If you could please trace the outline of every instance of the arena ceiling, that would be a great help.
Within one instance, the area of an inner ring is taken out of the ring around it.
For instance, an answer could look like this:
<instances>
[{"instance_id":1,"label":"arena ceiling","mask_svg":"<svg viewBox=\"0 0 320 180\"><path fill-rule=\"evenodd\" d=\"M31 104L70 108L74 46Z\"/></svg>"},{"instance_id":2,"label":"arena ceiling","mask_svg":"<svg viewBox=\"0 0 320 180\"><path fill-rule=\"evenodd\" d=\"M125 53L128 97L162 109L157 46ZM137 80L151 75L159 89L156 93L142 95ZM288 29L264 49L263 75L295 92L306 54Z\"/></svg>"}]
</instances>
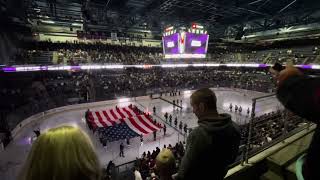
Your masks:
<instances>
[{"instance_id":1,"label":"arena ceiling","mask_svg":"<svg viewBox=\"0 0 320 180\"><path fill-rule=\"evenodd\" d=\"M316 0L56 0L58 7L60 17L52 17L54 21L62 21L67 24L73 24L66 17L75 17L72 19L83 19L83 7L88 7L88 11L91 16L100 18L89 22L91 23L104 26L104 29L118 30L114 28L122 28L123 33L126 29L137 28L151 30L160 34L165 27L170 25L181 26L179 25L187 26L194 22L199 23L205 26L211 35L213 32L215 35L225 33L227 28L232 25L240 25L238 29L243 29L245 23L251 21L260 20L253 23L260 27L265 28L270 27L271 24L276 24L281 20L285 25L284 17L290 17L292 21L303 23L306 18L310 15L320 11L320 1ZM49 9L47 6L47 0L28 0L23 2L30 2L25 5L29 7L28 16L34 19L42 19L38 16L39 12L34 9L40 9L47 16ZM23 0L13 0L7 2L18 2ZM16 5L12 5L14 11L17 11ZM37 2L37 8L34 8L34 2ZM25 17L24 13L20 14Z\"/></svg>"},{"instance_id":2,"label":"arena ceiling","mask_svg":"<svg viewBox=\"0 0 320 180\"><path fill-rule=\"evenodd\" d=\"M211 24L215 25L220 24L229 24L247 21L257 18L276 18L288 13L309 11L319 9L320 5L320 1L310 0L108 0L107 3L108 8L119 11L128 15L128 16L137 15L147 20L151 19L156 22L162 22L166 24L198 22L205 24ZM101 2L101 0L92 0L96 2Z\"/></svg>"}]
</instances>

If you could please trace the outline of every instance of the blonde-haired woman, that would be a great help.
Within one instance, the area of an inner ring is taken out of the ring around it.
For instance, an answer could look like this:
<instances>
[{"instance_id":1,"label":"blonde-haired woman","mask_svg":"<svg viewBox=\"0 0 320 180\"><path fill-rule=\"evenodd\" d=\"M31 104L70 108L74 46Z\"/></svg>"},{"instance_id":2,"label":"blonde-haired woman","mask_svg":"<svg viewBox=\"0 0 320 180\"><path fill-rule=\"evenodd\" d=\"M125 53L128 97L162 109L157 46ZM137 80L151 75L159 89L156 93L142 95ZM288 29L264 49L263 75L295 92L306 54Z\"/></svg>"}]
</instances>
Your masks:
<instances>
[{"instance_id":1,"label":"blonde-haired woman","mask_svg":"<svg viewBox=\"0 0 320 180\"><path fill-rule=\"evenodd\" d=\"M99 180L101 177L101 169L99 161L92 144L88 136L78 128L70 126L63 126L51 129L45 133L40 135L34 143L26 161L26 162L18 179L23 180L81 180Z\"/></svg>"},{"instance_id":2,"label":"blonde-haired woman","mask_svg":"<svg viewBox=\"0 0 320 180\"><path fill-rule=\"evenodd\" d=\"M175 158L171 150L166 148L165 148L157 155L156 160L156 169L158 172L160 176L160 180L171 180L173 179L172 176L176 171L175 164Z\"/></svg>"}]
</instances>

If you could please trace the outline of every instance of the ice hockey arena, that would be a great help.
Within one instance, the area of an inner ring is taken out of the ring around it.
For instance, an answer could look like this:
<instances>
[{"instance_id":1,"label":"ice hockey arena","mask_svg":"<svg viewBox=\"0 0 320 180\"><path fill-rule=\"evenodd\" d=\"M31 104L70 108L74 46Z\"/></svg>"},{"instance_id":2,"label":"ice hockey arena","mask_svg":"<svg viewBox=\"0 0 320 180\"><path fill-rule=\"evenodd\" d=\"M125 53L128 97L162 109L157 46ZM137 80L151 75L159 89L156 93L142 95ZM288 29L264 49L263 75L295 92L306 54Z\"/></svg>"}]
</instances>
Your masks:
<instances>
[{"instance_id":1,"label":"ice hockey arena","mask_svg":"<svg viewBox=\"0 0 320 180\"><path fill-rule=\"evenodd\" d=\"M232 0L226 1L204 0L33 0L0 0L1 27L0 34L0 180L63 179L104 180L181 180L185 179L268 180L320 180L320 163L320 130L317 126L320 116L320 2L309 0Z\"/></svg>"}]
</instances>

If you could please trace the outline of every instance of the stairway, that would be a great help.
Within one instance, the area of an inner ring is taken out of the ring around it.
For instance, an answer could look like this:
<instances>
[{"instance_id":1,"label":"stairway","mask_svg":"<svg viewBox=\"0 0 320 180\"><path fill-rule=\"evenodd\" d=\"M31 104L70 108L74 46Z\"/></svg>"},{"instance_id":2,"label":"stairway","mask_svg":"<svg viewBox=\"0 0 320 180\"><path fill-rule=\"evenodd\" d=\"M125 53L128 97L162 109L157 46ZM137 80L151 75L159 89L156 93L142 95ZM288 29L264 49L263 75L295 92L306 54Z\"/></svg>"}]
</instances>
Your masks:
<instances>
[{"instance_id":1,"label":"stairway","mask_svg":"<svg viewBox=\"0 0 320 180\"><path fill-rule=\"evenodd\" d=\"M32 64L46 65L54 63L52 62L53 52L51 51L44 51L40 53L39 54L32 57Z\"/></svg>"},{"instance_id":2,"label":"stairway","mask_svg":"<svg viewBox=\"0 0 320 180\"><path fill-rule=\"evenodd\" d=\"M317 55L314 60L311 64L320 64L320 55Z\"/></svg>"},{"instance_id":3,"label":"stairway","mask_svg":"<svg viewBox=\"0 0 320 180\"><path fill-rule=\"evenodd\" d=\"M269 62L268 61L271 56L271 53L266 54L268 55L263 59L263 64L268 64Z\"/></svg>"}]
</instances>

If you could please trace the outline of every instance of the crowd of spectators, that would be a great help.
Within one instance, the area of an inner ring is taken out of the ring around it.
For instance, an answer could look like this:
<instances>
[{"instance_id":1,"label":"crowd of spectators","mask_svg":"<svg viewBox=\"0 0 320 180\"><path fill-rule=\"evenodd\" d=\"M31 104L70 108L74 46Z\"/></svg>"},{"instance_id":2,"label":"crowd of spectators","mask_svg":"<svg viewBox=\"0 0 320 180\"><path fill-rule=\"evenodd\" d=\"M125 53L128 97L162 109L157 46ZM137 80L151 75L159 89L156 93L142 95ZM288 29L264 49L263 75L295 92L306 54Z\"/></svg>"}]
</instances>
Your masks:
<instances>
[{"instance_id":1,"label":"crowd of spectators","mask_svg":"<svg viewBox=\"0 0 320 180\"><path fill-rule=\"evenodd\" d=\"M92 44L75 42L71 43L70 42L62 43L53 43L49 41L43 41L41 42L32 42L26 43L24 48L18 51L16 55L15 54L13 58L17 64L33 64L33 63L30 57L38 57L45 52L49 52L50 56L45 57L49 63L54 64L67 64L72 65L89 63L94 64L94 63L123 64L160 64L160 60L162 59L162 53L161 48L153 47L140 46L114 45L101 43L97 42ZM26 55L30 58L25 59L21 58L22 55Z\"/></svg>"},{"instance_id":2,"label":"crowd of spectators","mask_svg":"<svg viewBox=\"0 0 320 180\"><path fill-rule=\"evenodd\" d=\"M158 47L136 46L109 44L99 42L89 43L76 42L54 43L50 41L44 41L40 42L30 42L25 44L25 46L14 54L10 63L17 64L31 64L40 63L35 60L40 57L44 58L48 64L67 64L71 65L86 64L129 64L159 64L176 62L187 63L198 63L202 62L221 63L265 63L272 64L276 62L285 63L290 60L295 64L317 64L318 62L320 51L317 46L304 46L288 48L279 48L263 50L238 49L234 50L211 50L205 59L185 59L181 60L177 59L173 60L169 59L164 59L162 52L162 48Z\"/></svg>"},{"instance_id":3,"label":"crowd of spectators","mask_svg":"<svg viewBox=\"0 0 320 180\"><path fill-rule=\"evenodd\" d=\"M162 57L161 53L156 53L146 52L148 48L140 48L145 51L138 50L140 51L134 50L137 48L132 48L128 46L109 46L113 48L107 48L103 50L99 49L91 50L88 51L79 49L73 50L68 50L62 49L58 51L54 51L53 56L56 60L56 64L83 64L87 63L98 64L96 63L103 64L107 63L110 64L160 64L160 60Z\"/></svg>"},{"instance_id":4,"label":"crowd of spectators","mask_svg":"<svg viewBox=\"0 0 320 180\"><path fill-rule=\"evenodd\" d=\"M90 72L79 71L75 72L68 72L64 71L56 72L29 72L13 74L6 74L6 77L1 79L1 83L5 85L0 94L3 100L1 104L2 114L3 119L9 116L9 125L11 129L18 124L20 120L38 112L41 112L56 107L71 104L94 101L111 99L122 96L140 96L152 93L167 92L174 89L185 89L189 90L201 87L230 87L255 90L257 91L268 92L272 90L271 80L266 71L254 70L220 70L209 68L193 68L173 69L153 68L151 69L132 69L108 71L99 70Z\"/></svg>"},{"instance_id":5,"label":"crowd of spectators","mask_svg":"<svg viewBox=\"0 0 320 180\"><path fill-rule=\"evenodd\" d=\"M119 94L121 90L125 92L137 93L146 89L158 90L158 91L167 89L171 90L173 87L177 89L191 89L198 88L202 86L219 87L231 87L238 88L255 90L263 92L268 92L272 90L271 80L265 71L245 70L214 70L211 68L186 68L167 70L159 68L147 70L132 69L134 70L128 70L121 75L108 72L96 71L97 83L96 91L102 88L101 93L116 92L119 96L125 94ZM113 78L107 78L111 76Z\"/></svg>"},{"instance_id":6,"label":"crowd of spectators","mask_svg":"<svg viewBox=\"0 0 320 180\"><path fill-rule=\"evenodd\" d=\"M251 139L250 139L252 146L251 148L260 148L283 135L306 123L304 119L288 111L284 110L276 110L278 111L273 111L269 113L264 114L253 119ZM247 141L249 128L249 124L245 124L240 126L242 141L243 145Z\"/></svg>"},{"instance_id":7,"label":"crowd of spectators","mask_svg":"<svg viewBox=\"0 0 320 180\"><path fill-rule=\"evenodd\" d=\"M161 165L159 155L161 151L160 147L155 147L157 148L151 151L143 152L141 156L134 161L134 166L131 173L129 173L127 179L133 179L137 178L137 176L147 180L159 179L163 179L162 174L163 176L163 172L161 172ZM163 146L162 151L167 151L169 150L172 154L173 157L171 157L173 161L174 165L171 170L171 174L176 173L178 169L185 152L185 142L177 142L174 146L170 144L166 145ZM111 161L110 161L107 166L106 170L105 171L105 179L109 180L113 179L117 176L115 168L116 168L115 164Z\"/></svg>"},{"instance_id":8,"label":"crowd of spectators","mask_svg":"<svg viewBox=\"0 0 320 180\"><path fill-rule=\"evenodd\" d=\"M158 177L159 179L160 175L156 167L156 159L161 150L160 149L159 147L155 147L157 148L151 152L150 151L144 152L142 154L141 158L138 158L135 163L135 169L139 170L140 173L143 179L150 179ZM184 142L179 141L181 142L177 143L173 146L170 144L166 145L165 144L163 148L169 149L173 154L175 161L175 169L172 171L176 171L178 168L185 151L185 146Z\"/></svg>"}]
</instances>

